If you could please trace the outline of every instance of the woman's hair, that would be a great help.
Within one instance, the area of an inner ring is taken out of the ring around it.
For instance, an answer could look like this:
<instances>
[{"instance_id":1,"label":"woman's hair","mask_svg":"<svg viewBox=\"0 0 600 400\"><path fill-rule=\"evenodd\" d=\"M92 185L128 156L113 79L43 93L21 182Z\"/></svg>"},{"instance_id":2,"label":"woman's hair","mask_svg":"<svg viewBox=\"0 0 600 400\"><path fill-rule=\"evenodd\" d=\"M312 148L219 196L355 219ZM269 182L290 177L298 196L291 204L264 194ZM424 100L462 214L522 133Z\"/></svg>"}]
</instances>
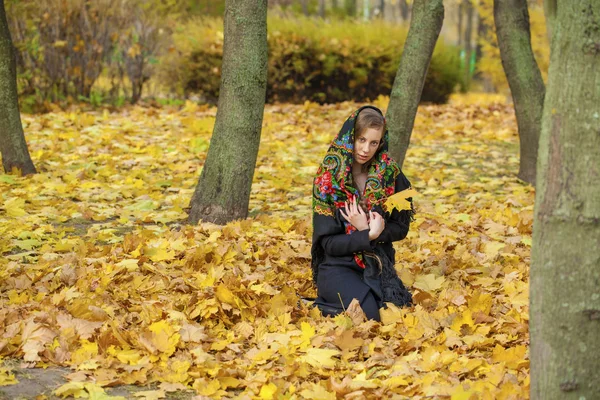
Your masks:
<instances>
[{"instance_id":1,"label":"woman's hair","mask_svg":"<svg viewBox=\"0 0 600 400\"><path fill-rule=\"evenodd\" d=\"M383 115L374 109L370 108L366 108L361 110L356 121L355 126L355 138L369 128L380 129L385 132L386 127L386 123Z\"/></svg>"},{"instance_id":2,"label":"woman's hair","mask_svg":"<svg viewBox=\"0 0 600 400\"><path fill-rule=\"evenodd\" d=\"M376 110L372 108L366 108L361 110L357 118L355 123L354 136L355 140L361 134L370 128L377 129L381 129L382 135L385 134L386 128L386 123L385 119L381 113ZM370 159L367 163L363 164L361 169L364 172L368 171L369 168L374 159ZM379 144L378 151L383 145L383 137Z\"/></svg>"}]
</instances>

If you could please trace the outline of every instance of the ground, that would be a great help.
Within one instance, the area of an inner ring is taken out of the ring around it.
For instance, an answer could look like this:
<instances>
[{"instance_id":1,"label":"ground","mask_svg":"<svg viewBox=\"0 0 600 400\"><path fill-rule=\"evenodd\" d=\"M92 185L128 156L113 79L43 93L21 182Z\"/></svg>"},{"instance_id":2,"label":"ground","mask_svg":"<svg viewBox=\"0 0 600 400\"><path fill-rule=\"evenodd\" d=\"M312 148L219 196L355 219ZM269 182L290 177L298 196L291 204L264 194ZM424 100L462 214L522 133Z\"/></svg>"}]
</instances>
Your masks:
<instances>
[{"instance_id":1,"label":"ground","mask_svg":"<svg viewBox=\"0 0 600 400\"><path fill-rule=\"evenodd\" d=\"M103 398L125 396L135 388L142 399L195 395L210 398L381 398L395 395L401 398L527 398L529 387L528 286L534 190L518 179L518 140L513 110L503 97L458 96L445 106L421 105L403 170L419 194L415 199L417 215L407 239L395 244L398 274L414 294L414 307L385 310L381 324L346 317L324 318L297 298L315 294L310 278L311 184L318 165L345 118L361 104L347 103L323 106L315 104L267 106L250 204L250 218L222 227L210 224L185 225L186 211L206 155L216 109L189 104L182 108L125 108L118 112L78 110L23 117L29 147L40 174L24 178L0 174L0 356L5 364L0 373L0 390L10 399L38 394ZM388 100L380 97L375 103L385 109ZM184 386L189 392L168 393Z\"/></svg>"}]
</instances>

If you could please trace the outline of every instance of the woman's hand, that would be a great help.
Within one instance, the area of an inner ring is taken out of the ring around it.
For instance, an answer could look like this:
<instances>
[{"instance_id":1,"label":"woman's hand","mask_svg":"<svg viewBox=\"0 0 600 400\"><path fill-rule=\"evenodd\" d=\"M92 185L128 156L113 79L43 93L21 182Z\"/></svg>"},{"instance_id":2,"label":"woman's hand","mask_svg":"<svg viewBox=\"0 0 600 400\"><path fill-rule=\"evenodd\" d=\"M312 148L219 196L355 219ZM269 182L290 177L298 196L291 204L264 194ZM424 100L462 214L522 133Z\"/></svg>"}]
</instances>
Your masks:
<instances>
[{"instance_id":1,"label":"woman's hand","mask_svg":"<svg viewBox=\"0 0 600 400\"><path fill-rule=\"evenodd\" d=\"M340 209L341 215L349 222L359 231L369 229L369 224L366 213L362 209L358 203L356 197L351 197L349 204L347 200L345 203L345 209ZM343 211L346 210L346 212Z\"/></svg>"},{"instance_id":2,"label":"woman's hand","mask_svg":"<svg viewBox=\"0 0 600 400\"><path fill-rule=\"evenodd\" d=\"M369 239L374 240L378 238L384 230L385 226L385 221L383 217L377 212L369 211L370 220L369 223Z\"/></svg>"}]
</instances>

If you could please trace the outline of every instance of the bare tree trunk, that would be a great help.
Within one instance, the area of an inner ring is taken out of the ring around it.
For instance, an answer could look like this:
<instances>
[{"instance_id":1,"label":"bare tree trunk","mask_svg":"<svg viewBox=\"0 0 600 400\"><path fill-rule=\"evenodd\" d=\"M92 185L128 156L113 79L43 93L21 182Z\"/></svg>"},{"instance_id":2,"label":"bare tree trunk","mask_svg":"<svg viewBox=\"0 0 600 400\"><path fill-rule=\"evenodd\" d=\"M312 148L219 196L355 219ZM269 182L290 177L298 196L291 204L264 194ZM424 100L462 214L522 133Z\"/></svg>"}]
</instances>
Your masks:
<instances>
[{"instance_id":1,"label":"bare tree trunk","mask_svg":"<svg viewBox=\"0 0 600 400\"><path fill-rule=\"evenodd\" d=\"M544 9L546 20L547 36L548 34L549 43L551 43L552 38L552 34L554 27L557 9L557 0L544 0Z\"/></svg>"},{"instance_id":2,"label":"bare tree trunk","mask_svg":"<svg viewBox=\"0 0 600 400\"><path fill-rule=\"evenodd\" d=\"M399 5L401 14L403 21L408 21L409 19L409 15L410 11L409 6L407 2L407 0L399 0Z\"/></svg>"},{"instance_id":3,"label":"bare tree trunk","mask_svg":"<svg viewBox=\"0 0 600 400\"><path fill-rule=\"evenodd\" d=\"M7 22L4 4L4 0L0 0L0 149L4 171L9 173L14 169L20 170L22 174L34 174L36 170L30 156L25 139L20 116L16 78L17 74L15 52Z\"/></svg>"},{"instance_id":4,"label":"bare tree trunk","mask_svg":"<svg viewBox=\"0 0 600 400\"><path fill-rule=\"evenodd\" d=\"M444 16L443 0L415 0L413 4L412 15L409 31L393 86L386 118L387 118L390 135L390 152L393 158L402 166L408 148L416 114L424 83L435 45L442 27Z\"/></svg>"},{"instance_id":5,"label":"bare tree trunk","mask_svg":"<svg viewBox=\"0 0 600 400\"><path fill-rule=\"evenodd\" d=\"M308 4L308 0L301 0L301 2L303 13L305 16L309 16Z\"/></svg>"},{"instance_id":6,"label":"bare tree trunk","mask_svg":"<svg viewBox=\"0 0 600 400\"><path fill-rule=\"evenodd\" d=\"M511 90L518 126L520 142L520 166L518 177L527 182L535 185L537 157L545 90L545 86L531 47L529 16L526 0L494 0L494 17L498 41L502 62Z\"/></svg>"},{"instance_id":7,"label":"bare tree trunk","mask_svg":"<svg viewBox=\"0 0 600 400\"><path fill-rule=\"evenodd\" d=\"M321 18L325 19L326 15L326 0L319 0L319 14Z\"/></svg>"},{"instance_id":8,"label":"bare tree trunk","mask_svg":"<svg viewBox=\"0 0 600 400\"><path fill-rule=\"evenodd\" d=\"M558 2L553 28L548 85L545 99L540 140L530 283L530 322L531 400L557 400L600 399L600 244L600 42L600 3L596 0L571 0Z\"/></svg>"},{"instance_id":9,"label":"bare tree trunk","mask_svg":"<svg viewBox=\"0 0 600 400\"><path fill-rule=\"evenodd\" d=\"M384 20L385 20L385 0L380 0L379 2L379 6L380 18Z\"/></svg>"},{"instance_id":10,"label":"bare tree trunk","mask_svg":"<svg viewBox=\"0 0 600 400\"><path fill-rule=\"evenodd\" d=\"M463 25L464 5L464 0L460 0L458 7L458 44L459 48L462 44L463 34Z\"/></svg>"},{"instance_id":11,"label":"bare tree trunk","mask_svg":"<svg viewBox=\"0 0 600 400\"><path fill-rule=\"evenodd\" d=\"M473 18L474 14L474 8L471 2L467 0L465 8L466 10L466 22L464 42L465 52L465 66L466 64L464 80L465 84L465 89L468 90L470 86L471 76L471 60L473 48L472 45Z\"/></svg>"},{"instance_id":12,"label":"bare tree trunk","mask_svg":"<svg viewBox=\"0 0 600 400\"><path fill-rule=\"evenodd\" d=\"M345 6L346 14L351 17L356 17L357 11L357 6L356 1L358 0L345 0Z\"/></svg>"},{"instance_id":13,"label":"bare tree trunk","mask_svg":"<svg viewBox=\"0 0 600 400\"><path fill-rule=\"evenodd\" d=\"M216 121L207 158L191 203L189 222L194 224L201 220L222 224L230 221L247 217L250 193L260 139L266 92L267 70L267 0L227 0L224 21L224 43L221 84Z\"/></svg>"}]
</instances>

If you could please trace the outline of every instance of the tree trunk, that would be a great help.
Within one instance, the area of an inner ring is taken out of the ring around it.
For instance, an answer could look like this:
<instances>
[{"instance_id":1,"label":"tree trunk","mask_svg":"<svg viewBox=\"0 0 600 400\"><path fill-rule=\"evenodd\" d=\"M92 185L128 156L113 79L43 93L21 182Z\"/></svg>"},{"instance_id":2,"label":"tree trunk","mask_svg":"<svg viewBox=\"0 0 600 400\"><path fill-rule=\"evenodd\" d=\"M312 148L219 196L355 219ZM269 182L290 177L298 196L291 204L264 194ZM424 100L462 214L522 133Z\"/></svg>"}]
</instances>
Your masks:
<instances>
[{"instance_id":1,"label":"tree trunk","mask_svg":"<svg viewBox=\"0 0 600 400\"><path fill-rule=\"evenodd\" d=\"M267 0L227 0L224 21L224 44L221 83L216 121L207 158L192 200L189 218L190 223L196 224L200 219L219 224L247 217L250 193L260 139L266 92L267 70Z\"/></svg>"},{"instance_id":2,"label":"tree trunk","mask_svg":"<svg viewBox=\"0 0 600 400\"><path fill-rule=\"evenodd\" d=\"M554 25L548 83L544 106L540 141L530 284L531 400L600 399L600 252L600 121L600 3L596 0L571 0L559 2Z\"/></svg>"},{"instance_id":3,"label":"tree trunk","mask_svg":"<svg viewBox=\"0 0 600 400\"><path fill-rule=\"evenodd\" d=\"M473 19L474 13L474 8L471 2L467 0L465 8L466 10L466 22L464 42L465 52L465 74L464 76L465 90L469 90L471 79L471 70L472 44Z\"/></svg>"},{"instance_id":4,"label":"tree trunk","mask_svg":"<svg viewBox=\"0 0 600 400\"><path fill-rule=\"evenodd\" d=\"M390 152L393 158L402 166L408 148L418 106L420 100L425 79L433 51L443 24L444 14L443 0L415 0L413 4L411 23L400 62L391 93L386 117L390 134Z\"/></svg>"},{"instance_id":5,"label":"tree trunk","mask_svg":"<svg viewBox=\"0 0 600 400\"><path fill-rule=\"evenodd\" d=\"M351 17L355 17L357 13L357 6L356 1L358 0L345 0L345 6L346 14Z\"/></svg>"},{"instance_id":6,"label":"tree trunk","mask_svg":"<svg viewBox=\"0 0 600 400\"><path fill-rule=\"evenodd\" d=\"M326 15L326 1L324 0L319 0L319 14L322 19L325 19Z\"/></svg>"},{"instance_id":7,"label":"tree trunk","mask_svg":"<svg viewBox=\"0 0 600 400\"><path fill-rule=\"evenodd\" d=\"M551 43L552 37L553 26L554 26L557 8L557 0L544 0L544 9L546 20L547 35L548 37L549 43Z\"/></svg>"},{"instance_id":8,"label":"tree trunk","mask_svg":"<svg viewBox=\"0 0 600 400\"><path fill-rule=\"evenodd\" d=\"M458 24L457 29L458 27L458 44L459 48L462 44L463 32L463 24L464 4L464 0L460 0L458 6Z\"/></svg>"},{"instance_id":9,"label":"tree trunk","mask_svg":"<svg viewBox=\"0 0 600 400\"><path fill-rule=\"evenodd\" d=\"M511 90L518 126L520 145L520 165L518 177L523 180L534 185L536 181L536 169L537 157L545 90L545 86L531 47L529 16L526 0L494 0L494 17L498 41L503 66Z\"/></svg>"},{"instance_id":10,"label":"tree trunk","mask_svg":"<svg viewBox=\"0 0 600 400\"><path fill-rule=\"evenodd\" d=\"M301 0L301 2L303 13L305 16L309 16L308 4L308 0Z\"/></svg>"},{"instance_id":11,"label":"tree trunk","mask_svg":"<svg viewBox=\"0 0 600 400\"><path fill-rule=\"evenodd\" d=\"M400 0L399 3L400 10L403 21L408 21L409 17L409 11L410 13L408 2L407 4L407 0Z\"/></svg>"},{"instance_id":12,"label":"tree trunk","mask_svg":"<svg viewBox=\"0 0 600 400\"><path fill-rule=\"evenodd\" d=\"M380 0L379 3L379 13L380 13L379 17L383 20L385 20L385 0Z\"/></svg>"},{"instance_id":13,"label":"tree trunk","mask_svg":"<svg viewBox=\"0 0 600 400\"><path fill-rule=\"evenodd\" d=\"M16 77L16 62L15 53L5 13L4 0L0 0L0 149L4 171L9 173L14 169L19 169L23 175L37 173L30 156L25 139L19 111Z\"/></svg>"}]
</instances>

